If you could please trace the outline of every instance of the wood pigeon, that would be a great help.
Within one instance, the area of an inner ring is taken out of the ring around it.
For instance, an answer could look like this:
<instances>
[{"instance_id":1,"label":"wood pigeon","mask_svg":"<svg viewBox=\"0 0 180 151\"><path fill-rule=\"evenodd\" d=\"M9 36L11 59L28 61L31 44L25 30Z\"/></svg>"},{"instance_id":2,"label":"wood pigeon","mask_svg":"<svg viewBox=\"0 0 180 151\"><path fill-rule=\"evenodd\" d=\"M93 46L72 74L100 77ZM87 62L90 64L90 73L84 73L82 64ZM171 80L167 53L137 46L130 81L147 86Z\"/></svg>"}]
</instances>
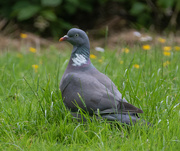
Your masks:
<instances>
[{"instance_id":1,"label":"wood pigeon","mask_svg":"<svg viewBox=\"0 0 180 151\"><path fill-rule=\"evenodd\" d=\"M122 95L117 88L113 82L107 76L100 72L95 68L91 62L90 58L90 47L89 40L87 35L82 29L73 28L68 31L67 35L66 35L59 39L59 41L67 41L73 45L71 56L67 67L64 73L60 83L60 88L62 95L63 101L66 107L72 112L78 112L79 107L89 114L90 116L96 114L94 115L99 115L103 118L113 121L115 120L124 123L129 124L134 123L140 119L137 113L143 113L142 110L128 103L126 99L122 98Z\"/></svg>"}]
</instances>

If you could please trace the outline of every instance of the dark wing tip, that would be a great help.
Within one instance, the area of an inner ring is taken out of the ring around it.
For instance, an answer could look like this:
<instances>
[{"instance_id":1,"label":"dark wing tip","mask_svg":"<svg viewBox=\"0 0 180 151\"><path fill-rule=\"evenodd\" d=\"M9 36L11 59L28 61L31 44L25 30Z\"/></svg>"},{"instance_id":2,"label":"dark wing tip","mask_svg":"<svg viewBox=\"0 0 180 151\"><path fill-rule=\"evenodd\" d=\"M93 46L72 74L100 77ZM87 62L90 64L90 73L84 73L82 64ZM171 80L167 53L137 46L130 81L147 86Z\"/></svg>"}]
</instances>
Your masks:
<instances>
[{"instance_id":1,"label":"dark wing tip","mask_svg":"<svg viewBox=\"0 0 180 151\"><path fill-rule=\"evenodd\" d=\"M136 109L138 109L137 113L143 113L143 110L142 110L138 108Z\"/></svg>"},{"instance_id":2,"label":"dark wing tip","mask_svg":"<svg viewBox=\"0 0 180 151\"><path fill-rule=\"evenodd\" d=\"M122 102L126 111L128 112L135 113L142 113L144 112L140 109L136 107L131 104L126 102Z\"/></svg>"}]
</instances>

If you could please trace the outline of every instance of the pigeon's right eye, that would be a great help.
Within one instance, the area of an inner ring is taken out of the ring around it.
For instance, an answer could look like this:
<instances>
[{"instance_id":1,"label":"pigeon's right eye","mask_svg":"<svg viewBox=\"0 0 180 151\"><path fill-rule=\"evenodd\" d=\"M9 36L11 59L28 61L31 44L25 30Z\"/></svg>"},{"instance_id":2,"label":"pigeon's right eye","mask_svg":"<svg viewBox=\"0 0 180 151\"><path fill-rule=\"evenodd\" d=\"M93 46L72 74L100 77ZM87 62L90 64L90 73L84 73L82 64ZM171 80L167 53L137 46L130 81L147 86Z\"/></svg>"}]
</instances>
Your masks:
<instances>
[{"instance_id":1,"label":"pigeon's right eye","mask_svg":"<svg viewBox=\"0 0 180 151\"><path fill-rule=\"evenodd\" d=\"M76 34L75 33L75 37L78 37L80 35Z\"/></svg>"}]
</instances>

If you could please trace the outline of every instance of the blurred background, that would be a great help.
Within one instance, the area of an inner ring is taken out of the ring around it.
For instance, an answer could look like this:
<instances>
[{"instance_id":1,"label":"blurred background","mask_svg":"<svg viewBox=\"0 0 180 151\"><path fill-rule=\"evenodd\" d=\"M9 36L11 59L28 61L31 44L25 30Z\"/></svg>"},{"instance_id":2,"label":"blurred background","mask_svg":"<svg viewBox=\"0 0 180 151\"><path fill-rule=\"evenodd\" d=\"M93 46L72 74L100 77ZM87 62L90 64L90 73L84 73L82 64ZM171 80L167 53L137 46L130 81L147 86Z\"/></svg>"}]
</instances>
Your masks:
<instances>
[{"instance_id":1,"label":"blurred background","mask_svg":"<svg viewBox=\"0 0 180 151\"><path fill-rule=\"evenodd\" d=\"M107 31L109 36L114 33L126 31L130 29L140 30L154 32L161 34L169 34L178 35L180 27L180 0L85 0L19 0L0 0L0 26L1 36L15 38L19 37L20 33L29 32L44 38L56 39L65 34L69 29L73 27L77 27L89 32L96 38L106 37Z\"/></svg>"}]
</instances>

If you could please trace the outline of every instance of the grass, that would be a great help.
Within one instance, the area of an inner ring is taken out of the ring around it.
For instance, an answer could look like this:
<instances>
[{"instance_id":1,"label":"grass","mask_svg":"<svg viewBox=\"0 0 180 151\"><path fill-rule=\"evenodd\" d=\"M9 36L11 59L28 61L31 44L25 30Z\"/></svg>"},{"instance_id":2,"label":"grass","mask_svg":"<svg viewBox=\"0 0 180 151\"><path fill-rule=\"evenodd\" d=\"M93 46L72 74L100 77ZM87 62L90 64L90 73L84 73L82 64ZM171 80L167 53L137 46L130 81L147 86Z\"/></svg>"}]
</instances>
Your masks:
<instances>
[{"instance_id":1,"label":"grass","mask_svg":"<svg viewBox=\"0 0 180 151\"><path fill-rule=\"evenodd\" d=\"M60 52L54 48L50 50L44 50L38 53L27 52L26 50L16 51L1 52L0 57L0 150L77 150L108 150L168 150L180 150L180 98L180 73L179 64L180 52L176 51L171 51L171 56L164 56L161 46L155 46L149 50L143 50L139 45L131 48L129 53L121 53L118 51L112 51L106 50L105 53L91 52L98 57L92 60L95 67L102 72L109 76L117 86L120 91L127 100L134 105L142 109L145 112L139 116L154 125L152 128L145 125L135 125L130 127L122 126L119 124L113 124L106 121L89 120L86 122L78 122L72 118L69 112L63 104L59 87L60 80L66 67L71 53L69 49ZM36 70L31 67L35 64L39 65Z\"/></svg>"}]
</instances>

